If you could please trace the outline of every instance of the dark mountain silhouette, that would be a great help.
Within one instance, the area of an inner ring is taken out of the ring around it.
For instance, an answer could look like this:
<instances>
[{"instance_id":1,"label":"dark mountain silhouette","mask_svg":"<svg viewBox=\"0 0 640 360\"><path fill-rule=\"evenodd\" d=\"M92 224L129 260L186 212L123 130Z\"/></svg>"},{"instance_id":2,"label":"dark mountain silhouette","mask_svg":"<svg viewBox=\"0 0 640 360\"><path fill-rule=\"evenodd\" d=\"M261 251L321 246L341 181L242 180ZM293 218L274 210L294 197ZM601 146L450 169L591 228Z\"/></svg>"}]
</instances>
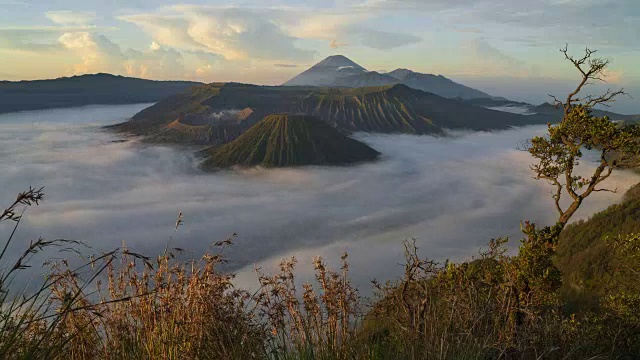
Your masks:
<instances>
[{"instance_id":1,"label":"dark mountain silhouette","mask_svg":"<svg viewBox=\"0 0 640 360\"><path fill-rule=\"evenodd\" d=\"M455 82L441 75L437 75L420 73L405 69L397 69L387 74L399 80L401 83L418 90L429 92L448 98L474 99L475 98L492 98L492 96L479 90L474 89Z\"/></svg>"},{"instance_id":2,"label":"dark mountain silhouette","mask_svg":"<svg viewBox=\"0 0 640 360\"><path fill-rule=\"evenodd\" d=\"M377 151L362 143L346 136L320 119L306 115L277 114L267 116L235 140L225 145L210 149L204 152L208 157L203 164L203 168L208 169L221 168L233 166L251 166L282 167L312 165L340 165L373 160L380 156Z\"/></svg>"},{"instance_id":3,"label":"dark mountain silhouette","mask_svg":"<svg viewBox=\"0 0 640 360\"><path fill-rule=\"evenodd\" d=\"M5 113L19 111L79 106L95 104L126 104L154 102L166 97L174 95L186 89L202 83L183 81L157 81L126 77L100 73L101 74L85 75L46 80L24 81L0 81L0 113Z\"/></svg>"},{"instance_id":4,"label":"dark mountain silhouette","mask_svg":"<svg viewBox=\"0 0 640 360\"><path fill-rule=\"evenodd\" d=\"M502 97L495 97L491 98L476 98L468 99L456 98L465 102L472 105L484 107L517 107L530 108L534 106L534 105L524 102L512 101Z\"/></svg>"}]
</instances>

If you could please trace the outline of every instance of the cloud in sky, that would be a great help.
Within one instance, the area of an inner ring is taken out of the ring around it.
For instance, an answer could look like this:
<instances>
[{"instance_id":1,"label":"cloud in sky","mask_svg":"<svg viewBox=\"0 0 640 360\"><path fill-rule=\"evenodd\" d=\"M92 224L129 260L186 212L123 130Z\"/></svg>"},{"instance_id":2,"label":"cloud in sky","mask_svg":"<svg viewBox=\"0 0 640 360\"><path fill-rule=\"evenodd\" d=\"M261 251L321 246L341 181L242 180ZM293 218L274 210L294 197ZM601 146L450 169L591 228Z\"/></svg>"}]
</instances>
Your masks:
<instances>
[{"instance_id":1,"label":"cloud in sky","mask_svg":"<svg viewBox=\"0 0 640 360\"><path fill-rule=\"evenodd\" d=\"M605 0L601 1L583 0L515 0L511 1L489 0L367 0L356 6L363 11L377 11L383 13L411 12L417 14L431 15L443 25L464 25L487 30L495 26L498 31L494 35L499 38L509 37L520 40L524 43L551 43L556 46L565 42L581 44L602 48L628 47L637 49L640 41L640 29L637 25L640 20L640 4L635 0Z\"/></svg>"},{"instance_id":2,"label":"cloud in sky","mask_svg":"<svg viewBox=\"0 0 640 360\"><path fill-rule=\"evenodd\" d=\"M26 27L22 26L10 27L0 27L0 50L16 53L25 53L35 55L50 56L49 52L55 50L63 50L58 40L61 35L65 33L78 33L95 32L100 29L89 26L59 26L36 26Z\"/></svg>"},{"instance_id":3,"label":"cloud in sky","mask_svg":"<svg viewBox=\"0 0 640 360\"><path fill-rule=\"evenodd\" d=\"M502 76L510 75L514 77L521 77L525 78L540 75L538 67L523 60L515 58L505 53L489 43L486 39L475 39L470 42L469 48L476 66L471 71L475 73L482 72L495 75ZM474 66L470 64L469 66Z\"/></svg>"},{"instance_id":4,"label":"cloud in sky","mask_svg":"<svg viewBox=\"0 0 640 360\"><path fill-rule=\"evenodd\" d=\"M342 48L348 46L348 44L339 42L335 39L334 39L329 43L329 47L332 49L337 49Z\"/></svg>"},{"instance_id":5,"label":"cloud in sky","mask_svg":"<svg viewBox=\"0 0 640 360\"><path fill-rule=\"evenodd\" d=\"M166 51L174 50L182 54L185 76L204 81L223 81L230 80L278 85L295 74L294 68L274 68L273 63L307 65L340 51L367 68L409 68L423 72L441 73L446 76L469 75L489 77L510 76L517 81L523 77L538 77L542 67L546 76L568 79L569 71L556 51L567 42L575 49L590 46L615 59L613 72L624 75L619 82L626 86L640 81L640 69L636 65L640 49L640 4L635 0L516 0L507 2L495 0L345 0L330 2L311 0L293 3L286 0L261 1L249 0L231 5L224 1L214 3L195 0L190 6L169 0L148 2L138 1L95 2L93 12L84 11L78 0L60 0L55 2L56 8L39 3L27 8L23 3L0 10L0 54L17 78L34 78L40 74L63 75L72 64L85 63L89 54L62 46L57 38L66 33L94 33L119 46L122 54L149 51L149 44L154 42ZM165 78L176 76L175 67L169 67L170 72L152 71L154 77ZM193 53L209 53L216 59L204 64ZM128 59L121 73L126 74L132 68ZM487 59L493 59L497 65L491 65ZM168 62L170 53L163 53Z\"/></svg>"},{"instance_id":6,"label":"cloud in sky","mask_svg":"<svg viewBox=\"0 0 640 360\"><path fill-rule=\"evenodd\" d=\"M180 79L185 77L185 67L183 54L171 48L167 49L152 45L148 51L128 50L125 54L127 59L125 64L127 75L153 79L153 78Z\"/></svg>"},{"instance_id":7,"label":"cloud in sky","mask_svg":"<svg viewBox=\"0 0 640 360\"><path fill-rule=\"evenodd\" d=\"M77 74L106 72L146 78L180 79L185 77L185 71L183 55L172 49L166 49L156 43L152 43L148 50L142 51L129 49L123 52L119 46L102 35L85 32L63 33L58 40L65 48L77 54L81 61L74 63L66 72L70 74Z\"/></svg>"},{"instance_id":8,"label":"cloud in sky","mask_svg":"<svg viewBox=\"0 0 640 360\"><path fill-rule=\"evenodd\" d=\"M71 11L65 10L67 11L49 11L45 13L46 17L55 23L61 25L90 25L96 18L96 12L83 12Z\"/></svg>"},{"instance_id":9,"label":"cloud in sky","mask_svg":"<svg viewBox=\"0 0 640 360\"><path fill-rule=\"evenodd\" d=\"M72 33L65 33L60 36L58 40L65 48L77 54L81 60L81 62L74 64L72 69L68 69L70 73L77 74L100 72L112 72L119 73L121 65L125 59L118 46L102 35L98 35L87 32L76 32Z\"/></svg>"},{"instance_id":10,"label":"cloud in sky","mask_svg":"<svg viewBox=\"0 0 640 360\"><path fill-rule=\"evenodd\" d=\"M307 61L313 58L315 51L302 48L296 45L296 40L306 39L313 40L330 40L335 49L340 43L335 39L343 39L347 42L377 49L392 49L417 42L421 39L414 35L377 30L360 24L364 20L372 16L361 12L351 14L329 10L313 10L301 8L259 8L237 7L187 6L173 6L151 13L120 16L120 19L136 24L143 29L157 41L175 48L194 48L223 55L227 60L244 60L249 58L278 60Z\"/></svg>"},{"instance_id":11,"label":"cloud in sky","mask_svg":"<svg viewBox=\"0 0 640 360\"><path fill-rule=\"evenodd\" d=\"M420 42L421 38L415 35L394 33L369 29L356 29L351 30L356 36L360 37L362 44L375 49L382 50L388 50Z\"/></svg>"},{"instance_id":12,"label":"cloud in sky","mask_svg":"<svg viewBox=\"0 0 640 360\"><path fill-rule=\"evenodd\" d=\"M613 70L609 69L604 71L603 78L609 83L615 84L619 84L623 81L624 77L624 74L622 70Z\"/></svg>"},{"instance_id":13,"label":"cloud in sky","mask_svg":"<svg viewBox=\"0 0 640 360\"><path fill-rule=\"evenodd\" d=\"M176 7L164 12L123 16L119 19L136 24L150 35L153 39L159 43L179 49L204 51L222 55L226 60L246 60L252 58L259 59L307 61L313 58L313 51L297 48L294 43L295 39L287 34L279 27L259 12L247 9L226 8L217 10L206 7L184 6L186 7Z\"/></svg>"}]
</instances>

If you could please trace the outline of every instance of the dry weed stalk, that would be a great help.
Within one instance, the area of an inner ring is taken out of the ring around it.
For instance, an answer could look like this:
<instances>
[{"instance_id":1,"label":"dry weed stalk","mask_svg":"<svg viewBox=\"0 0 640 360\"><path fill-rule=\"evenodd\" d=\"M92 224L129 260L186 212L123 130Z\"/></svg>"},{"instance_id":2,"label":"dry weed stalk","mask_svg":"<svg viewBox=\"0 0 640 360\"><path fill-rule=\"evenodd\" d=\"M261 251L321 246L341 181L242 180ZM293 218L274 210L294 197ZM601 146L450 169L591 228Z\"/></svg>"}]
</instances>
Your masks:
<instances>
[{"instance_id":1,"label":"dry weed stalk","mask_svg":"<svg viewBox=\"0 0 640 360\"><path fill-rule=\"evenodd\" d=\"M316 359L350 359L350 344L355 341L357 325L362 316L358 291L352 285L348 277L347 253L341 257L342 264L340 273L329 269L319 256L314 261L316 288L310 283L303 283L302 299L297 289L294 272L297 260L293 258L280 262L280 273L269 277L257 269L261 288L256 298L258 311L271 327L273 351L296 354Z\"/></svg>"}]
</instances>

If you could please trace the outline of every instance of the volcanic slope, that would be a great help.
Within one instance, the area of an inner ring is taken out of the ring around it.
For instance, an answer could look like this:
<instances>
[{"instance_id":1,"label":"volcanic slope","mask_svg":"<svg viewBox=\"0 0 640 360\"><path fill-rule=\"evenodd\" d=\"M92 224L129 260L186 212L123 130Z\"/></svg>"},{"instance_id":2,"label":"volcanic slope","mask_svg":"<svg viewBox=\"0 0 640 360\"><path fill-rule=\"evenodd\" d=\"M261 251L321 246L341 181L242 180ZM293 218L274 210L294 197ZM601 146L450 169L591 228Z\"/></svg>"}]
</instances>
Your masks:
<instances>
[{"instance_id":1,"label":"volcanic slope","mask_svg":"<svg viewBox=\"0 0 640 360\"><path fill-rule=\"evenodd\" d=\"M446 129L491 130L557 121L554 115L534 115L526 116L487 109L467 104L458 100L448 99L399 84L376 87L357 88L278 87L260 86L232 83L222 84L218 83L193 88L189 91L166 99L136 114L130 121L114 126L116 130L142 135L160 142L171 142L172 136L165 136L183 130L181 136L188 138L187 126L209 124L215 127L206 141L202 141L203 137L193 143L216 144L228 142L269 114L280 113L299 113L315 116L340 130L385 133L426 134L442 135ZM223 117L229 121L219 121L220 114L228 114ZM241 118L235 115L240 113L248 114ZM191 133L198 134L203 132L196 129Z\"/></svg>"},{"instance_id":2,"label":"volcanic slope","mask_svg":"<svg viewBox=\"0 0 640 360\"><path fill-rule=\"evenodd\" d=\"M235 140L225 145L209 149L205 153L208 157L203 164L203 168L208 170L233 166L287 167L309 165L340 165L373 160L380 156L377 151L358 141L350 138L318 118L301 114L274 114L266 117Z\"/></svg>"},{"instance_id":3,"label":"volcanic slope","mask_svg":"<svg viewBox=\"0 0 640 360\"><path fill-rule=\"evenodd\" d=\"M380 86L396 84L400 82L399 80L391 76L373 71L362 74L352 75L348 76L344 76L336 79L332 85L336 87L349 87L353 88L364 87Z\"/></svg>"},{"instance_id":4,"label":"volcanic slope","mask_svg":"<svg viewBox=\"0 0 640 360\"><path fill-rule=\"evenodd\" d=\"M332 86L335 81L340 77L357 75L367 73L366 69L344 56L340 55L334 55L326 58L310 68L283 84L285 86Z\"/></svg>"},{"instance_id":5,"label":"volcanic slope","mask_svg":"<svg viewBox=\"0 0 640 360\"><path fill-rule=\"evenodd\" d=\"M489 130L506 129L510 127L544 123L553 121L551 116L541 115L526 116L497 111L469 105L460 101L444 98L437 95L413 89L405 85L398 84L386 86L350 89L326 89L307 96L299 105L297 112L315 115L339 128L354 131L380 132L387 133L397 132L419 134L443 134L445 129L462 129L482 131Z\"/></svg>"}]
</instances>

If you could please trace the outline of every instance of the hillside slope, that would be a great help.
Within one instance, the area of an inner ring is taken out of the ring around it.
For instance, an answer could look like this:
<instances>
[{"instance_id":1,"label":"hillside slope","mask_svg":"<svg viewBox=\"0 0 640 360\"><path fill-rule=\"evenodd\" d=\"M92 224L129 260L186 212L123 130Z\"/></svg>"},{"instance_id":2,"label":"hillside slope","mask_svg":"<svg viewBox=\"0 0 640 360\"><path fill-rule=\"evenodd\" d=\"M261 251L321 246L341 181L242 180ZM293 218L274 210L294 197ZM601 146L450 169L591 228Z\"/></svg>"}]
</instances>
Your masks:
<instances>
[{"instance_id":1,"label":"hillside slope","mask_svg":"<svg viewBox=\"0 0 640 360\"><path fill-rule=\"evenodd\" d=\"M266 117L235 140L225 145L211 149L205 152L208 157L203 164L203 168L208 169L221 168L233 166L251 166L280 167L311 165L339 165L372 160L378 157L379 153L365 144L348 137L319 119L307 115L275 114Z\"/></svg>"},{"instance_id":2,"label":"hillside slope","mask_svg":"<svg viewBox=\"0 0 640 360\"><path fill-rule=\"evenodd\" d=\"M626 193L622 202L611 206L605 210L594 215L586 221L581 220L566 227L560 237L556 264L563 273L563 292L565 297L576 306L594 306L597 302L598 298L604 294L607 287L616 286L608 281L607 270L617 266L616 260L611 258L611 250L606 238L625 234L640 233L640 184L637 184Z\"/></svg>"},{"instance_id":3,"label":"hillside slope","mask_svg":"<svg viewBox=\"0 0 640 360\"><path fill-rule=\"evenodd\" d=\"M398 79L385 74L381 74L374 71L366 72L366 73L340 77L335 80L332 85L336 87L349 87L353 88L364 87L369 87L390 85L400 83Z\"/></svg>"},{"instance_id":4,"label":"hillside slope","mask_svg":"<svg viewBox=\"0 0 640 360\"><path fill-rule=\"evenodd\" d=\"M185 81L157 81L118 76L100 73L102 74L85 75L46 80L24 81L0 81L0 113L5 113L18 111L80 106L95 104L126 104L154 102L179 93L201 83Z\"/></svg>"},{"instance_id":5,"label":"hillside slope","mask_svg":"<svg viewBox=\"0 0 640 360\"><path fill-rule=\"evenodd\" d=\"M429 134L443 134L445 129L491 130L531 124L539 124L557 120L554 116L541 115L525 116L486 109L410 88L404 85L392 85L377 87L355 88L275 87L230 83L215 83L198 87L159 102L135 115L130 121L112 127L116 130L153 138L158 132L165 132L170 123L188 118L194 123L201 124L211 123L219 114L228 112L251 111L250 115L243 118L242 127L246 129L268 115L275 113L300 113L317 117L335 127L347 131L362 131L384 133ZM228 129L227 133L235 133L239 121L213 123ZM214 144L228 141L214 136L209 143Z\"/></svg>"},{"instance_id":6,"label":"hillside slope","mask_svg":"<svg viewBox=\"0 0 640 360\"><path fill-rule=\"evenodd\" d=\"M401 84L388 86L342 90L330 89L306 97L297 111L304 113L315 115L337 127L352 131L385 132L383 133L397 132L421 134L441 134L446 129L463 129L480 131L489 130L506 129L512 126L521 126L529 124L539 124L554 120L548 116L526 116L491 110L466 104L457 100L447 99L434 94L416 90Z\"/></svg>"}]
</instances>

